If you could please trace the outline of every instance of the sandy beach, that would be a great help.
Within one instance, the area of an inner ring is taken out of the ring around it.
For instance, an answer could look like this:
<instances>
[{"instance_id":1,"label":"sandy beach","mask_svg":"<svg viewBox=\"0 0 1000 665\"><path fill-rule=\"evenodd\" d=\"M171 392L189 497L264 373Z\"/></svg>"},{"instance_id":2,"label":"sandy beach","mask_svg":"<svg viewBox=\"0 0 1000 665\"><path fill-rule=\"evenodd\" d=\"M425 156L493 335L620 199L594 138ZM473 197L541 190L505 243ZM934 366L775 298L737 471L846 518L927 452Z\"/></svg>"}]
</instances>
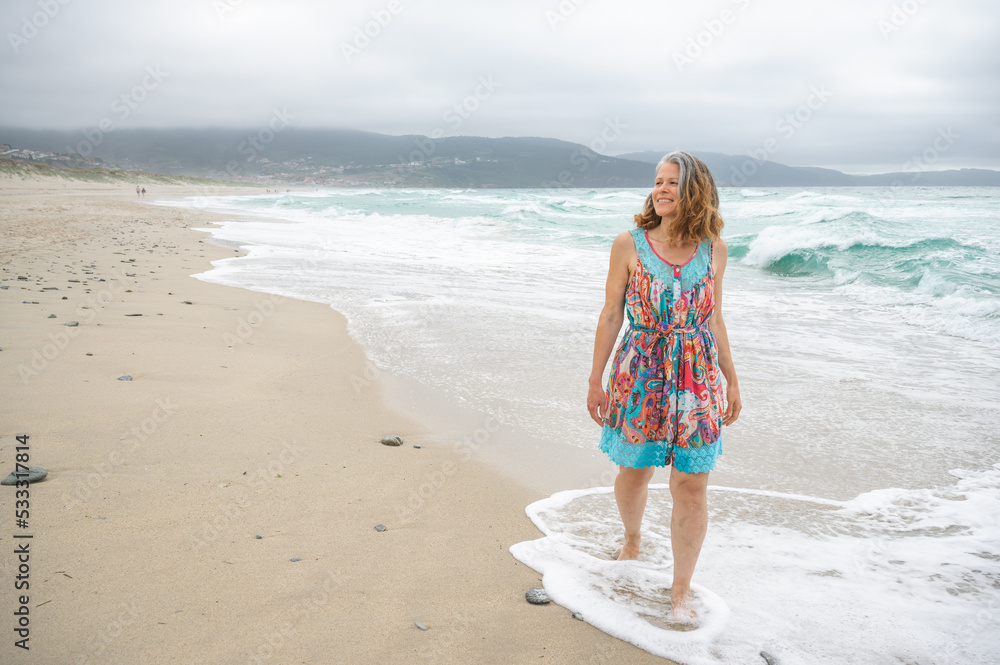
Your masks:
<instances>
[{"instance_id":1,"label":"sandy beach","mask_svg":"<svg viewBox=\"0 0 1000 665\"><path fill-rule=\"evenodd\" d=\"M379 375L347 332L345 318L327 306L202 282L190 277L236 251L210 244L195 230L222 218L211 213L149 205L153 199L198 194L193 188L148 186L147 200L137 200L133 186L68 181L0 179L3 239L0 354L6 408L0 440L0 469L13 470L17 435L29 435L30 465L48 469L48 479L31 486L28 527L15 527L13 487L2 487L1 572L5 640L0 649L3 663L569 663L666 662L572 618L564 607L527 605L523 592L540 584L540 575L512 559L510 545L541 536L524 514L524 505L543 497L479 462L462 439L490 435L491 423L460 435L436 433L388 408ZM28 596L30 651L18 648L12 635L21 594ZM13 547L30 542L29 589L14 591L19 564ZM402 437L400 448L379 444L388 433Z\"/></svg>"}]
</instances>

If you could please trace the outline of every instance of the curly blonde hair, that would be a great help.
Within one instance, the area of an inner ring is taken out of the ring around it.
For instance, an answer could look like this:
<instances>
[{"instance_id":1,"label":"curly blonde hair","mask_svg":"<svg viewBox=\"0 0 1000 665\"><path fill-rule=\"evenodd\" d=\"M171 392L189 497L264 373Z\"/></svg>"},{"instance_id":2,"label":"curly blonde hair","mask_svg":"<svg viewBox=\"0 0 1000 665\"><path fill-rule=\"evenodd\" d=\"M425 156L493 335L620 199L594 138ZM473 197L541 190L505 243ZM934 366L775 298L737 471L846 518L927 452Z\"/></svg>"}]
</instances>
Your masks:
<instances>
[{"instance_id":1,"label":"curly blonde hair","mask_svg":"<svg viewBox=\"0 0 1000 665\"><path fill-rule=\"evenodd\" d=\"M709 169L701 160L686 152L674 151L664 156L656 165L656 173L666 163L671 162L677 164L679 169L676 215L668 233L668 242L679 244L697 244L706 239L719 239L724 222L718 211L719 205L719 197L716 185ZM635 225L645 230L649 230L658 226L663 219L654 211L652 192L645 201L642 212L634 216Z\"/></svg>"}]
</instances>

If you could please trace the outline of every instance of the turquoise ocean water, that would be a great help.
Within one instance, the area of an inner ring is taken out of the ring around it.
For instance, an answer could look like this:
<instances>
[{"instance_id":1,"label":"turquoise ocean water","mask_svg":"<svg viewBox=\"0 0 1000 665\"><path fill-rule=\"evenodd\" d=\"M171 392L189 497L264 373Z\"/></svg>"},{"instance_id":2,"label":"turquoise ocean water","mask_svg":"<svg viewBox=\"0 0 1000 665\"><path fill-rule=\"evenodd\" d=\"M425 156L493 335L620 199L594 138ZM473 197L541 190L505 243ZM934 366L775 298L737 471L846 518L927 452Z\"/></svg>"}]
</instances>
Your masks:
<instances>
[{"instance_id":1,"label":"turquoise ocean water","mask_svg":"<svg viewBox=\"0 0 1000 665\"><path fill-rule=\"evenodd\" d=\"M613 499L590 486L610 484L614 472L596 452L599 430L585 412L586 385L612 238L630 226L647 190L340 190L193 199L175 204L225 211L233 219L211 230L217 240L247 246L250 255L217 262L199 279L328 303L342 313L374 364L474 413L493 418L526 442L520 450L491 451L493 456L530 459L534 448L546 450L539 460L574 460L580 477L554 473L543 491L578 490L532 508L531 515L548 536L544 545L520 544L514 555L546 573L546 585L608 632L683 662L751 662L764 647L787 663L865 662L986 663L1000 650L1000 210L1000 190L987 188L779 188L721 190L724 235L730 249L723 305L746 408L740 422L725 431L723 456L713 479L712 522L696 578L721 605L704 627L681 638L650 623L649 599L632 592L610 606L602 542L618 537ZM661 490L650 498L650 551L636 576L670 566L665 527L669 496ZM581 569L597 592L578 597L567 590ZM622 607L641 619L614 618Z\"/></svg>"}]
</instances>

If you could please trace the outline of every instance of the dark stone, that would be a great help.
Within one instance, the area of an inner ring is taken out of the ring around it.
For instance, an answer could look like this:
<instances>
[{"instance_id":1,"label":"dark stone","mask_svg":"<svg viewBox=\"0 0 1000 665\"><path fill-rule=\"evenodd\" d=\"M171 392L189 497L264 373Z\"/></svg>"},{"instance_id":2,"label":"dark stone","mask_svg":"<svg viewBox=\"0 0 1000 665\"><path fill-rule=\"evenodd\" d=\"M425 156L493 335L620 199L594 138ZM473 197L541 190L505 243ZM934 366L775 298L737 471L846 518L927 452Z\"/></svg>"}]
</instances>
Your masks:
<instances>
[{"instance_id":1,"label":"dark stone","mask_svg":"<svg viewBox=\"0 0 1000 665\"><path fill-rule=\"evenodd\" d=\"M193 303L191 301L187 301L185 300L184 302L183 300L181 304L190 305Z\"/></svg>"},{"instance_id":2,"label":"dark stone","mask_svg":"<svg viewBox=\"0 0 1000 665\"><path fill-rule=\"evenodd\" d=\"M262 536L261 535L257 535L256 534L255 539L262 539Z\"/></svg>"},{"instance_id":3,"label":"dark stone","mask_svg":"<svg viewBox=\"0 0 1000 665\"><path fill-rule=\"evenodd\" d=\"M122 381L131 381L133 380L131 375L124 375L120 377L119 376L117 380Z\"/></svg>"},{"instance_id":4,"label":"dark stone","mask_svg":"<svg viewBox=\"0 0 1000 665\"><path fill-rule=\"evenodd\" d=\"M133 317L142 316L142 314L140 313L136 313L132 314L127 314L124 316L129 317Z\"/></svg>"},{"instance_id":5,"label":"dark stone","mask_svg":"<svg viewBox=\"0 0 1000 665\"><path fill-rule=\"evenodd\" d=\"M297 562L301 561L301 558L291 558L290 561L293 562Z\"/></svg>"},{"instance_id":6,"label":"dark stone","mask_svg":"<svg viewBox=\"0 0 1000 665\"><path fill-rule=\"evenodd\" d=\"M572 614L572 618L582 621L584 620L584 619L583 615L579 612L575 612Z\"/></svg>"},{"instance_id":7,"label":"dark stone","mask_svg":"<svg viewBox=\"0 0 1000 665\"><path fill-rule=\"evenodd\" d=\"M544 604L548 604L550 600L543 587L535 587L528 590L525 595L526 599L529 603L539 605Z\"/></svg>"},{"instance_id":8,"label":"dark stone","mask_svg":"<svg viewBox=\"0 0 1000 665\"><path fill-rule=\"evenodd\" d=\"M64 324L64 325L68 327L76 327L80 324L76 321L71 321Z\"/></svg>"},{"instance_id":9,"label":"dark stone","mask_svg":"<svg viewBox=\"0 0 1000 665\"><path fill-rule=\"evenodd\" d=\"M20 481L26 480L33 483L43 479L47 476L47 472L43 467L29 466L28 468L26 477L18 478L15 472L11 472L6 478L0 481L0 485L15 486L19 479ZM25 472L21 471L22 475Z\"/></svg>"},{"instance_id":10,"label":"dark stone","mask_svg":"<svg viewBox=\"0 0 1000 665\"><path fill-rule=\"evenodd\" d=\"M47 318L51 319L53 318L57 318L55 314L50 314Z\"/></svg>"},{"instance_id":11,"label":"dark stone","mask_svg":"<svg viewBox=\"0 0 1000 665\"><path fill-rule=\"evenodd\" d=\"M387 530L387 527L383 524L379 524L374 527L374 529L378 532L383 532Z\"/></svg>"},{"instance_id":12,"label":"dark stone","mask_svg":"<svg viewBox=\"0 0 1000 665\"><path fill-rule=\"evenodd\" d=\"M760 655L765 661L769 665L777 665L778 663L777 659L773 656L765 651L761 651Z\"/></svg>"}]
</instances>

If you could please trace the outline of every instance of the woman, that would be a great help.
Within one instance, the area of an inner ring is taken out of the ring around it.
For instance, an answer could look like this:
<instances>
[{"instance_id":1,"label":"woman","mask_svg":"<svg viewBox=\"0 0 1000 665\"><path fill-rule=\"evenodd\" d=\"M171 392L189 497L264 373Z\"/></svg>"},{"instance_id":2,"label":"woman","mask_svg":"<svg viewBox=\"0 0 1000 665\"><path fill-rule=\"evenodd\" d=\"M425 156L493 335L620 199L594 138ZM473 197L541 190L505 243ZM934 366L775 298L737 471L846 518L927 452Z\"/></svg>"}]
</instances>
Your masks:
<instances>
[{"instance_id":1,"label":"woman","mask_svg":"<svg viewBox=\"0 0 1000 665\"><path fill-rule=\"evenodd\" d=\"M722 280L729 249L719 235L724 223L718 213L718 192L706 164L686 152L676 151L665 156L657 165L654 187L635 223L638 228L618 235L612 246L605 303L598 322L587 403L591 416L603 428L600 446L619 467L614 492L626 534L618 560L638 558L641 523L646 504L649 484L656 467L671 465L669 485L672 498L671 541L674 565L670 612L676 622L694 618L690 603L690 582L707 528L707 483L721 449L721 426L735 422L742 407L722 312ZM606 391L602 386L602 375L623 322L623 309L628 311L629 325L616 352ZM727 381L724 392L719 370Z\"/></svg>"}]
</instances>

